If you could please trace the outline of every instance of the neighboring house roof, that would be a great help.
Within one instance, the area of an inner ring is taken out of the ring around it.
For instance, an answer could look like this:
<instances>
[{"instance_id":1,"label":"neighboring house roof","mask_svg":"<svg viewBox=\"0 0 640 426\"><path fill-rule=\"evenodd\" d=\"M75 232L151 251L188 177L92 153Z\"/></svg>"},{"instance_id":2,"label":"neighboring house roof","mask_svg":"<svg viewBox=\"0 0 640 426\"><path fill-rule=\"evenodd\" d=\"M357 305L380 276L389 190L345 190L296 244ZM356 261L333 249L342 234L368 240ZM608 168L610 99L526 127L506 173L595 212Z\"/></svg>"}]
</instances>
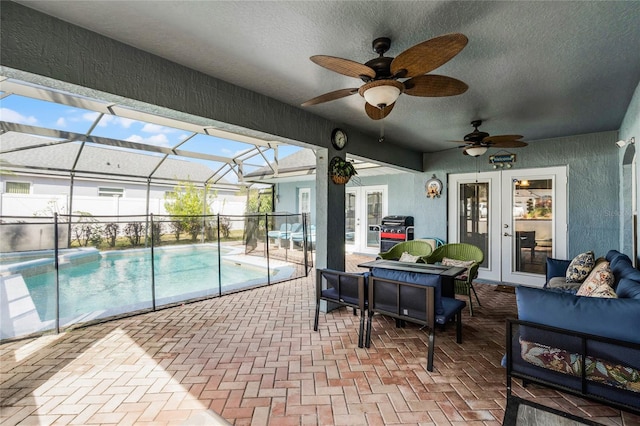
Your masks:
<instances>
[{"instance_id":1,"label":"neighboring house roof","mask_svg":"<svg viewBox=\"0 0 640 426\"><path fill-rule=\"evenodd\" d=\"M246 181L264 182L301 181L315 179L316 163L316 156L315 151L308 149L302 149L292 154L280 159L277 165L273 163L269 166L264 166L253 172L243 175ZM352 159L359 176L369 176L404 173L404 171L397 169ZM277 169L277 173L273 172Z\"/></svg>"},{"instance_id":2,"label":"neighboring house roof","mask_svg":"<svg viewBox=\"0 0 640 426\"><path fill-rule=\"evenodd\" d=\"M83 147L81 142L68 142L44 138L16 132L7 132L0 135L0 144L2 151L2 167L6 169L43 170L57 174L74 172L78 175L87 176L96 176L96 175L145 179L149 178L153 181L191 181L200 183L209 181L224 185L232 184L227 180L213 178L217 172L203 163L172 158L159 154L145 154L122 148L106 148L87 143Z\"/></svg>"}]
</instances>

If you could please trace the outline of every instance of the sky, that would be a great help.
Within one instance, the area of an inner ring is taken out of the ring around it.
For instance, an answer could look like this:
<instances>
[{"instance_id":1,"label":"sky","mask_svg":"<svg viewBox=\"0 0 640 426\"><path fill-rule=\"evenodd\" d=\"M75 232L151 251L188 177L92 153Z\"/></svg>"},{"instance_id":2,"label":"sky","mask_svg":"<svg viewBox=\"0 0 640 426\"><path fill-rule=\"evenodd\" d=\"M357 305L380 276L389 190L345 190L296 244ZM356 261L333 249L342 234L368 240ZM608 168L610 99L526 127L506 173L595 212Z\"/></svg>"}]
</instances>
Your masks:
<instances>
[{"instance_id":1,"label":"sky","mask_svg":"<svg viewBox=\"0 0 640 426\"><path fill-rule=\"evenodd\" d=\"M98 112L12 94L0 99L0 120L10 122L83 134L87 133L99 116ZM172 128L110 115L104 115L100 120L91 135L171 148L176 146L193 134L181 129ZM252 145L202 134L198 134L179 147L183 150L197 152L226 157L233 157L254 147ZM244 173L248 173L259 166L266 165L263 156L258 155L244 162L257 166L252 168L249 164ZM287 156L302 148L292 146L279 146L279 158ZM269 161L273 161L273 149L264 154ZM200 161L204 164L218 168L210 162ZM199 161L193 159L189 161Z\"/></svg>"}]
</instances>

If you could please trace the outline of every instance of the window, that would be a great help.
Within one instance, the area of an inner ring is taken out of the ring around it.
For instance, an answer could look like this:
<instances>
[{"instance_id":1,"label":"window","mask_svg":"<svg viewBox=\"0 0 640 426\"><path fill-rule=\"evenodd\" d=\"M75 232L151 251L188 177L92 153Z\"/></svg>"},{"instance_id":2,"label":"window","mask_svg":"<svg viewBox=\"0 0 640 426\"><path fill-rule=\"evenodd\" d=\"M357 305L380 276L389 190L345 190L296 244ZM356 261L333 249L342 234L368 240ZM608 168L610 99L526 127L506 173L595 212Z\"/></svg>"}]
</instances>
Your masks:
<instances>
[{"instance_id":1,"label":"window","mask_svg":"<svg viewBox=\"0 0 640 426\"><path fill-rule=\"evenodd\" d=\"M310 213L311 209L310 200L310 188L299 188L298 197L299 204L298 207L298 213Z\"/></svg>"},{"instance_id":2,"label":"window","mask_svg":"<svg viewBox=\"0 0 640 426\"><path fill-rule=\"evenodd\" d=\"M6 182L6 193L19 194L30 194L30 183L26 182Z\"/></svg>"},{"instance_id":3,"label":"window","mask_svg":"<svg viewBox=\"0 0 640 426\"><path fill-rule=\"evenodd\" d=\"M103 197L122 197L124 194L124 189L122 188L104 187L99 187L98 190L98 196Z\"/></svg>"}]
</instances>

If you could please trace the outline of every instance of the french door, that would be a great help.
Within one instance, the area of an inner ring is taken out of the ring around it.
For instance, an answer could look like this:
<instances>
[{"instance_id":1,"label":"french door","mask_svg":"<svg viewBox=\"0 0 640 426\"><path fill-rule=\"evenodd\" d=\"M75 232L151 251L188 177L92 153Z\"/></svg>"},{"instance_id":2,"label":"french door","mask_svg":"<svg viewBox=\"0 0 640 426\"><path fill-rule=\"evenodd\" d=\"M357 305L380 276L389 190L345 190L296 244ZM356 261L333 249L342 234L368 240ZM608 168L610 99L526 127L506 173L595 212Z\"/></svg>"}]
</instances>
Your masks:
<instances>
[{"instance_id":1,"label":"french door","mask_svg":"<svg viewBox=\"0 0 640 426\"><path fill-rule=\"evenodd\" d=\"M543 286L546 257L566 258L566 199L566 167L553 167L537 169L496 171L492 172L451 175L449 179L452 192L449 196L449 242L466 242L480 247L486 255L479 271L479 279L534 286Z\"/></svg>"},{"instance_id":2,"label":"french door","mask_svg":"<svg viewBox=\"0 0 640 426\"><path fill-rule=\"evenodd\" d=\"M378 253L380 244L379 237L379 231L377 227L381 223L382 219L387 213L387 185L377 186L352 187L346 188L345 213L345 248L347 252L370 253Z\"/></svg>"}]
</instances>

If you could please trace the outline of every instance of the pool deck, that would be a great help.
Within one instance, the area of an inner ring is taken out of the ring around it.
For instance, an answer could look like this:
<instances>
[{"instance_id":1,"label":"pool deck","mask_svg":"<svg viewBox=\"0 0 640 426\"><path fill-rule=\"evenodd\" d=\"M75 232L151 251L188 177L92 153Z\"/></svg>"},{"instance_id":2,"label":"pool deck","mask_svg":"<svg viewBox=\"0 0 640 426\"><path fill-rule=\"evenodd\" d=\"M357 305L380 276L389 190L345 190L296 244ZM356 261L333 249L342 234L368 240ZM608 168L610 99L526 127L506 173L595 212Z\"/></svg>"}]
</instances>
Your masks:
<instances>
[{"instance_id":1,"label":"pool deck","mask_svg":"<svg viewBox=\"0 0 640 426\"><path fill-rule=\"evenodd\" d=\"M504 351L505 318L516 316L515 294L497 291L495 286L480 283L476 285L482 304L470 318L468 308L463 311L463 344L455 344L455 327L437 331L433 373L426 370L427 334L414 325L396 329L394 322L382 316L374 316L371 349L357 348L358 318L344 308L320 315L319 332L313 332L315 273L308 277L70 331L0 345L0 424L5 425L55 424L106 425L212 425L228 423L242 425L501 425L505 407L505 370L499 365ZM534 385L524 388L516 380L513 391L518 396L607 425L640 425L640 417ZM357 264L371 259L347 255L347 271L358 271Z\"/></svg>"}]
</instances>

